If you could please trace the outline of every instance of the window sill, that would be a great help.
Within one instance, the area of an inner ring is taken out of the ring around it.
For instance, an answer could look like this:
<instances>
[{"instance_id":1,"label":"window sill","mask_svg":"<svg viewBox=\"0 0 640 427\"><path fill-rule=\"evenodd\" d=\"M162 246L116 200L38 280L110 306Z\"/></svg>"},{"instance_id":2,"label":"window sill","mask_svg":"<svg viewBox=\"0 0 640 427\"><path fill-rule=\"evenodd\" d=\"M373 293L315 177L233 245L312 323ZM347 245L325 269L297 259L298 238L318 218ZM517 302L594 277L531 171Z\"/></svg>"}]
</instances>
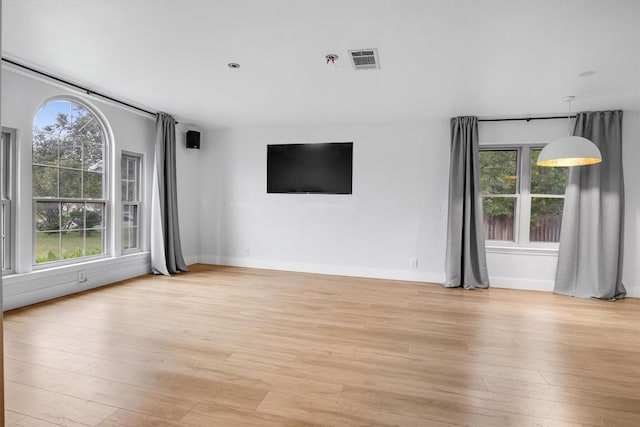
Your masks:
<instances>
[{"instance_id":1,"label":"window sill","mask_svg":"<svg viewBox=\"0 0 640 427\"><path fill-rule=\"evenodd\" d=\"M545 256L557 256L559 249L558 245L552 246L519 246L511 245L489 244L485 244L486 253L508 254L513 255L522 255Z\"/></svg>"},{"instance_id":2,"label":"window sill","mask_svg":"<svg viewBox=\"0 0 640 427\"><path fill-rule=\"evenodd\" d=\"M3 283L4 283L31 277L33 278L44 277L48 275L70 272L75 272L105 265L115 266L123 262L141 260L145 260L150 256L150 252L146 251L142 251L130 254L124 254L120 256L106 256L87 257L81 261L66 263L51 263L38 266L32 266L32 270L19 273L14 272L3 275Z\"/></svg>"}]
</instances>

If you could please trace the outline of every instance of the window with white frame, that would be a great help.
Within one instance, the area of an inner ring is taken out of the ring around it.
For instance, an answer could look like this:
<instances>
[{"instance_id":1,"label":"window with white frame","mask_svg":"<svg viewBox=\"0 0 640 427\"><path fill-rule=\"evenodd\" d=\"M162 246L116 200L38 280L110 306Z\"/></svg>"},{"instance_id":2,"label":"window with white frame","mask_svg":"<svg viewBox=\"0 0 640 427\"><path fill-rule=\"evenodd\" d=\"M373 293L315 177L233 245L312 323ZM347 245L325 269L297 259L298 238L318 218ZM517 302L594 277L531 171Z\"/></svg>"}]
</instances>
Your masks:
<instances>
[{"instance_id":1,"label":"window with white frame","mask_svg":"<svg viewBox=\"0 0 640 427\"><path fill-rule=\"evenodd\" d=\"M104 127L95 114L86 107L68 99L57 99L48 102L39 110L34 120L32 148L32 190L34 205L34 264L40 264L77 259L106 254L106 228L105 215L107 206L106 141Z\"/></svg>"},{"instance_id":2,"label":"window with white frame","mask_svg":"<svg viewBox=\"0 0 640 427\"><path fill-rule=\"evenodd\" d=\"M13 237L12 232L15 228L13 225L13 212L12 199L14 194L13 155L14 133L4 129L2 131L0 154L0 232L2 256L1 263L2 273L13 272Z\"/></svg>"},{"instance_id":3,"label":"window with white frame","mask_svg":"<svg viewBox=\"0 0 640 427\"><path fill-rule=\"evenodd\" d=\"M141 165L141 156L133 154L127 153L122 155L121 164L121 182L122 204L122 252L132 252L140 249L140 213Z\"/></svg>"},{"instance_id":4,"label":"window with white frame","mask_svg":"<svg viewBox=\"0 0 640 427\"><path fill-rule=\"evenodd\" d=\"M568 168L537 167L536 162L542 148L528 145L517 146L482 147L479 154L480 166L480 183L483 202L485 238L489 244L495 243L520 246L552 246L559 241Z\"/></svg>"}]
</instances>

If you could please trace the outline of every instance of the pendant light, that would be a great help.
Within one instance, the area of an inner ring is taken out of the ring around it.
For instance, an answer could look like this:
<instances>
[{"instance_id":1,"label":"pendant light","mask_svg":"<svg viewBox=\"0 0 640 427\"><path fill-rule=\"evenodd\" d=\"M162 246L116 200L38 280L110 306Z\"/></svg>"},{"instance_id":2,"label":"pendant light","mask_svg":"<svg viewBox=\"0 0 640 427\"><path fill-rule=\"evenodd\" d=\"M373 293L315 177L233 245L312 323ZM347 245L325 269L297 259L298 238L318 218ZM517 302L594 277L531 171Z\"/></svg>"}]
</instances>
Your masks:
<instances>
[{"instance_id":1,"label":"pendant light","mask_svg":"<svg viewBox=\"0 0 640 427\"><path fill-rule=\"evenodd\" d=\"M595 144L591 141L582 137L570 135L571 117L571 102L576 98L573 96L568 96L562 99L569 104L568 125L567 136L556 138L546 145L540 153L537 162L537 166L558 167L579 166L595 164L602 161L601 153Z\"/></svg>"}]
</instances>

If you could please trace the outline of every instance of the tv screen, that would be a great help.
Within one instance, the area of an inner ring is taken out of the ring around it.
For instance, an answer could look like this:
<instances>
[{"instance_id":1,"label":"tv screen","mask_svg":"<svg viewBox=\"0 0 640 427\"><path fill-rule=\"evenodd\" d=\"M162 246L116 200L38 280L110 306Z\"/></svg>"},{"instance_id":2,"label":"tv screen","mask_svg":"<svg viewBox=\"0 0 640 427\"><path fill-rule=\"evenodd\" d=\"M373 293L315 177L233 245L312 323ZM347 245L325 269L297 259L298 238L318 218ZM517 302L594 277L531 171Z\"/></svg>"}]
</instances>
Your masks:
<instances>
[{"instance_id":1,"label":"tv screen","mask_svg":"<svg viewBox=\"0 0 640 427\"><path fill-rule=\"evenodd\" d=\"M352 194L352 172L353 142L343 143L284 144L267 145L267 193L304 193L327 194Z\"/></svg>"}]
</instances>

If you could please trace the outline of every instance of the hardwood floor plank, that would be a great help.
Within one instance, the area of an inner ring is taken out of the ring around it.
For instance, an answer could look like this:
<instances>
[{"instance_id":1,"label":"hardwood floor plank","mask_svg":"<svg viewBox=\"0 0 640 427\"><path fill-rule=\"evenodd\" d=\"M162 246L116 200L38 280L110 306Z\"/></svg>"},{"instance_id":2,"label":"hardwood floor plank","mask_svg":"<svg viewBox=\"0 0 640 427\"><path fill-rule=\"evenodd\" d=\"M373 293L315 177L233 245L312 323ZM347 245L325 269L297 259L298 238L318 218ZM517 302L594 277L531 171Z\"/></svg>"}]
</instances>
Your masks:
<instances>
[{"instance_id":1,"label":"hardwood floor plank","mask_svg":"<svg viewBox=\"0 0 640 427\"><path fill-rule=\"evenodd\" d=\"M172 421L152 416L129 411L121 409L100 423L97 427L187 427L190 425L179 422Z\"/></svg>"},{"instance_id":2,"label":"hardwood floor plank","mask_svg":"<svg viewBox=\"0 0 640 427\"><path fill-rule=\"evenodd\" d=\"M12 422L11 423L9 419L5 419L7 427L58 427L63 424L56 424L27 416L20 416L19 420Z\"/></svg>"},{"instance_id":3,"label":"hardwood floor plank","mask_svg":"<svg viewBox=\"0 0 640 427\"><path fill-rule=\"evenodd\" d=\"M468 392L454 393L435 391L419 396L361 388L345 387L339 401L358 406L368 405L373 409L384 408L388 411L401 413L414 416L465 424L471 416L474 425L536 425L540 423L548 423L552 425L575 425L586 424L596 426L610 426L615 424L623 426L640 425L640 415L567 402L546 401L524 397L485 392Z\"/></svg>"},{"instance_id":4,"label":"hardwood floor plank","mask_svg":"<svg viewBox=\"0 0 640 427\"><path fill-rule=\"evenodd\" d=\"M72 348L76 354L96 359L118 361L129 364L144 367L151 367L161 362L164 358L162 354L145 351L135 350L120 346L109 341L108 339L104 339L100 342L86 340L81 337L58 335L43 332L41 333L36 333L18 341L19 343L51 350L63 352L67 351Z\"/></svg>"},{"instance_id":5,"label":"hardwood floor plank","mask_svg":"<svg viewBox=\"0 0 640 427\"><path fill-rule=\"evenodd\" d=\"M337 400L343 387L341 384L333 383L286 375L241 368L209 362L172 358L166 360L154 368L183 375L210 379L230 384L235 384L260 389L285 392L308 397L322 398L328 400Z\"/></svg>"},{"instance_id":6,"label":"hardwood floor plank","mask_svg":"<svg viewBox=\"0 0 640 427\"><path fill-rule=\"evenodd\" d=\"M524 408L520 411L504 410L507 406L503 401L494 402L498 395L488 396L484 399L475 398L469 395L460 395L449 393L433 392L425 396L413 396L383 391L350 387L346 387L341 396L341 402L346 404L408 415L424 419L429 422L433 421L448 422L458 425L483 426L489 427L498 426L578 426L583 424L554 418L544 415L528 413L528 405L533 402L522 402Z\"/></svg>"},{"instance_id":7,"label":"hardwood floor plank","mask_svg":"<svg viewBox=\"0 0 640 427\"><path fill-rule=\"evenodd\" d=\"M196 376L170 372L159 369L145 369L140 367L107 361L97 361L84 368L80 369L78 373L103 379L120 382L144 389L174 396L181 396L186 399L207 402L221 403L249 409L255 409L265 396L267 392L263 389L213 380Z\"/></svg>"},{"instance_id":8,"label":"hardwood floor plank","mask_svg":"<svg viewBox=\"0 0 640 427\"><path fill-rule=\"evenodd\" d=\"M18 360L11 359L9 358L5 358L4 363L4 373L6 377L21 372L30 368L34 365L30 363Z\"/></svg>"},{"instance_id":9,"label":"hardwood floor plank","mask_svg":"<svg viewBox=\"0 0 640 427\"><path fill-rule=\"evenodd\" d=\"M19 361L34 365L40 365L72 371L79 369L87 365L97 359L66 351L60 351L14 342L7 342L4 348L5 358Z\"/></svg>"},{"instance_id":10,"label":"hardwood floor plank","mask_svg":"<svg viewBox=\"0 0 640 427\"><path fill-rule=\"evenodd\" d=\"M486 391L486 387L480 375L470 375L456 371L448 372L442 369L423 370L419 374L404 372L391 373L384 369L378 371L337 359L332 363L322 365L297 361L288 363L268 361L239 354L234 354L227 359L225 363L252 369L312 379L321 380L328 378L339 378L344 385L363 386L370 386L382 389L404 389L417 393L437 387L469 388Z\"/></svg>"},{"instance_id":11,"label":"hardwood floor plank","mask_svg":"<svg viewBox=\"0 0 640 427\"><path fill-rule=\"evenodd\" d=\"M5 409L27 415L34 418L56 424L71 427L88 426L95 426L118 410L117 408L85 400L72 397L38 388L9 381L5 381Z\"/></svg>"},{"instance_id":12,"label":"hardwood floor plank","mask_svg":"<svg viewBox=\"0 0 640 427\"><path fill-rule=\"evenodd\" d=\"M258 408L258 412L280 416L300 419L312 423L317 423L329 426L370 426L374 427L398 425L405 426L424 426L426 421L422 419L393 413L361 408L356 406L345 405L340 403L278 393L270 392ZM450 427L455 424L447 423L442 423L435 420L430 420L428 425L442 427Z\"/></svg>"},{"instance_id":13,"label":"hardwood floor plank","mask_svg":"<svg viewBox=\"0 0 640 427\"><path fill-rule=\"evenodd\" d=\"M242 426L362 425L439 426L640 426L640 299L626 299L613 303L566 297L549 293L493 289L470 291L444 288L429 284L204 265L193 265L190 272L170 277L147 275L102 288L5 313L5 352L7 425L44 426Z\"/></svg>"},{"instance_id":14,"label":"hardwood floor plank","mask_svg":"<svg viewBox=\"0 0 640 427\"><path fill-rule=\"evenodd\" d=\"M184 423L198 427L222 426L227 427L279 427L283 426L288 427L308 427L321 426L324 424L318 424L303 420L298 420L281 416L238 408L233 407L226 405L207 403L200 403L182 419Z\"/></svg>"},{"instance_id":15,"label":"hardwood floor plank","mask_svg":"<svg viewBox=\"0 0 640 427\"><path fill-rule=\"evenodd\" d=\"M185 399L177 395L167 395L121 383L58 369L41 366L37 366L9 377L10 381L21 384L40 388L57 393L132 411L177 421L196 405L197 401Z\"/></svg>"},{"instance_id":16,"label":"hardwood floor plank","mask_svg":"<svg viewBox=\"0 0 640 427\"><path fill-rule=\"evenodd\" d=\"M525 382L499 378L488 378L487 376L484 380L490 392L500 393L512 396L519 396L528 398L561 402L569 404L577 404L592 407L608 409L619 411L632 412L636 414L640 414L640 394L621 395L621 394L611 394L599 390L597 386L590 390L581 389L573 387L569 383L565 386L560 386Z\"/></svg>"}]
</instances>

